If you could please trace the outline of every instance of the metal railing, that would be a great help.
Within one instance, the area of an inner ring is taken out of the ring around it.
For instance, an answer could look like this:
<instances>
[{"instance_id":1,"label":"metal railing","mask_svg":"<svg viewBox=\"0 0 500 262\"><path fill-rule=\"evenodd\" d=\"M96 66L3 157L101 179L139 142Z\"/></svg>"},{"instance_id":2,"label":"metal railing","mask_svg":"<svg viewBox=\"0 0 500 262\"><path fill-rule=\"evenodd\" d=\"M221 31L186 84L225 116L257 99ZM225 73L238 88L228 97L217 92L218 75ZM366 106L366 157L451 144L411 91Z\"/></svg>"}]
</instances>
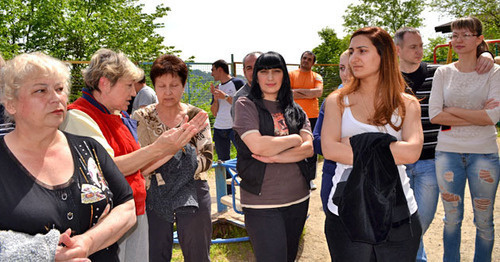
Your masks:
<instances>
[{"instance_id":1,"label":"metal railing","mask_svg":"<svg viewBox=\"0 0 500 262\"><path fill-rule=\"evenodd\" d=\"M447 58L446 63L447 64L452 62L453 54L453 50L451 47L451 42L450 42L446 44L442 44L435 46L433 53L433 60L434 64L437 64L437 50L440 48L448 48ZM493 40L485 40L485 42L489 44L494 46L493 51L494 49L494 55L498 57L500 50L499 42L500 44L500 39L495 39Z\"/></svg>"},{"instance_id":2,"label":"metal railing","mask_svg":"<svg viewBox=\"0 0 500 262\"><path fill-rule=\"evenodd\" d=\"M186 102L209 111L209 106L211 102L210 85L214 80L211 74L211 63L198 63L190 62L186 63L189 69L189 73L183 100ZM338 64L315 64L313 70L323 76L324 82L324 90L322 98L320 98L320 103L329 94L337 88L340 83L340 78L338 74ZM88 65L89 61L65 61L71 65L72 79L72 88L70 96L70 103L81 96L81 91L85 84L81 72L84 68ZM241 62L231 62L230 67L231 75L244 79L243 66ZM141 62L136 64L144 70L146 77L146 84L152 87L152 83L148 76L153 62ZM299 64L288 64L286 68L290 71L298 69Z\"/></svg>"}]
</instances>

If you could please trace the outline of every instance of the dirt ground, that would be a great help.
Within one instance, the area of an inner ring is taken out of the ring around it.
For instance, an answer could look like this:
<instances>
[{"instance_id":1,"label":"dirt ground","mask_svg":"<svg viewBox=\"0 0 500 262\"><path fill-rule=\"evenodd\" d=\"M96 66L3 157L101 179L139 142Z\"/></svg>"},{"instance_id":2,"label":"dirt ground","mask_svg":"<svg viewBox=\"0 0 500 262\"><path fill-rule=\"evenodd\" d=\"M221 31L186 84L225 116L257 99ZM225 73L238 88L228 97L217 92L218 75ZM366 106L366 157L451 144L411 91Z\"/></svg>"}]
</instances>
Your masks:
<instances>
[{"instance_id":1,"label":"dirt ground","mask_svg":"<svg viewBox=\"0 0 500 262\"><path fill-rule=\"evenodd\" d=\"M311 262L315 261L322 262L326 262L330 261L329 253L324 233L324 225L325 215L322 209L320 196L322 161L320 161L317 168L318 172L317 177L314 181L319 189L312 191L311 196L309 210L309 216L306 222L304 239L299 250L297 261L302 262ZM429 262L442 261L443 249L442 235L444 211L440 199L434 221L433 222L424 237L424 243L427 254ZM461 256L463 262L473 261L474 251L475 231L475 227L473 223L473 215L469 191L466 187L464 220L462 226L462 233ZM497 193L495 204L495 244L493 250L492 261L500 262L500 200ZM213 202L212 210L216 210L215 197L215 184L213 180L210 183ZM247 261L254 261L252 258Z\"/></svg>"},{"instance_id":2,"label":"dirt ground","mask_svg":"<svg viewBox=\"0 0 500 262\"><path fill-rule=\"evenodd\" d=\"M302 251L298 260L302 262L317 261L325 262L330 261L329 252L323 230L324 226L325 215L322 209L320 197L321 175L322 163L319 163L317 177L314 181L319 188L312 192L309 210L309 217L306 223L306 233L304 239ZM439 200L437 211L433 222L424 236L424 244L429 262L442 261L443 249L443 245L442 238L444 210L442 206L441 200ZM473 218L472 207L468 188L466 188L464 210L464 218L462 228L461 261L473 261L475 237L475 227L473 223ZM494 212L495 222L495 244L493 250L492 261L500 262L500 200L497 193Z\"/></svg>"}]
</instances>

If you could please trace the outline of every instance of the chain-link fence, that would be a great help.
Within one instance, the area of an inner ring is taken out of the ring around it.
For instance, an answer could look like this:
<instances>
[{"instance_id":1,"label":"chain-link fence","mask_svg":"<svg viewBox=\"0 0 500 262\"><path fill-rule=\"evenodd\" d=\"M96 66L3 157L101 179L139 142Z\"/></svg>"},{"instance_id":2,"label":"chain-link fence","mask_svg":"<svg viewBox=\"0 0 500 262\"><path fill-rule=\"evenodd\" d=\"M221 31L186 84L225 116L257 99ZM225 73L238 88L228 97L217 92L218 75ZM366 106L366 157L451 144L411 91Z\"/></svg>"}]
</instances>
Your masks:
<instances>
[{"instance_id":1,"label":"chain-link fence","mask_svg":"<svg viewBox=\"0 0 500 262\"><path fill-rule=\"evenodd\" d=\"M203 109L210 113L210 105L212 97L210 91L210 85L214 80L211 74L211 63L187 63L189 69L189 73L183 101L194 105ZM338 72L338 65L334 64L320 64L313 67L314 71L322 75L324 82L324 88L323 95L320 99L320 105L327 95L336 90L341 81ZM81 96L81 90L85 85L82 77L81 70L88 66L88 61L68 61L71 65L72 81L72 86L70 98L70 102L72 102ZM232 75L244 79L243 66L241 62L236 62L230 65ZM137 65L144 70L146 77L146 84L152 87L152 83L149 77L152 62L142 62ZM298 64L289 64L286 68L290 71L298 69Z\"/></svg>"}]
</instances>

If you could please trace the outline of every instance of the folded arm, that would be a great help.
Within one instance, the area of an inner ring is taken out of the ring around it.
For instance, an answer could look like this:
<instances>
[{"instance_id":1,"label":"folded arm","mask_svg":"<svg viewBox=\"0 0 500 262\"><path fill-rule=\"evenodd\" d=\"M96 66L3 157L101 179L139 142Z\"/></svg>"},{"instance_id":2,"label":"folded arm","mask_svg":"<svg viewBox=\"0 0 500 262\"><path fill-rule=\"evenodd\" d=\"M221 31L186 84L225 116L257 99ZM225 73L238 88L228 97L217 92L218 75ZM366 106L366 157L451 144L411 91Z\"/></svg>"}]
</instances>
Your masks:
<instances>
[{"instance_id":1,"label":"folded arm","mask_svg":"<svg viewBox=\"0 0 500 262\"><path fill-rule=\"evenodd\" d=\"M321 138L321 146L324 158L333 161L344 164L352 165L353 161L353 152L351 146L350 146L348 137L341 139L341 127L342 123L341 119L342 109L337 101L338 97L338 94L334 93L329 95L325 101L325 112L322 129L321 130L322 137Z\"/></svg>"},{"instance_id":2,"label":"folded arm","mask_svg":"<svg viewBox=\"0 0 500 262\"><path fill-rule=\"evenodd\" d=\"M467 109L456 107L446 107L445 109L444 107L444 112L448 113L454 116L455 117L462 119L466 122L470 123L472 125L477 125L481 126L488 125L492 125L494 124L486 112L487 111L482 109L480 110L475 110Z\"/></svg>"},{"instance_id":3,"label":"folded arm","mask_svg":"<svg viewBox=\"0 0 500 262\"><path fill-rule=\"evenodd\" d=\"M321 96L323 92L323 86L317 86L317 87L310 89L294 89L292 90L293 92L294 99L305 99L316 98L321 97Z\"/></svg>"},{"instance_id":4,"label":"folded arm","mask_svg":"<svg viewBox=\"0 0 500 262\"><path fill-rule=\"evenodd\" d=\"M314 154L313 150L312 137L310 133L305 131L301 131L300 135L303 141L300 145L293 147L275 155L271 156L262 156L255 154L252 155L253 157L262 162L269 163L292 163L300 161L312 156Z\"/></svg>"},{"instance_id":5,"label":"folded arm","mask_svg":"<svg viewBox=\"0 0 500 262\"><path fill-rule=\"evenodd\" d=\"M421 114L420 105L416 98L405 95L405 101L406 113L404 122L402 128L402 140L391 143L390 147L394 160L397 165L402 164L408 164L416 162L419 159L423 144L423 131L421 123Z\"/></svg>"},{"instance_id":6,"label":"folded arm","mask_svg":"<svg viewBox=\"0 0 500 262\"><path fill-rule=\"evenodd\" d=\"M243 134L242 140L248 147L253 154L264 156L273 156L278 154L288 149L301 145L303 141L301 136L296 134L289 135L285 136L265 136L260 134L260 132L256 131L254 132L250 131L246 134L247 135Z\"/></svg>"}]
</instances>

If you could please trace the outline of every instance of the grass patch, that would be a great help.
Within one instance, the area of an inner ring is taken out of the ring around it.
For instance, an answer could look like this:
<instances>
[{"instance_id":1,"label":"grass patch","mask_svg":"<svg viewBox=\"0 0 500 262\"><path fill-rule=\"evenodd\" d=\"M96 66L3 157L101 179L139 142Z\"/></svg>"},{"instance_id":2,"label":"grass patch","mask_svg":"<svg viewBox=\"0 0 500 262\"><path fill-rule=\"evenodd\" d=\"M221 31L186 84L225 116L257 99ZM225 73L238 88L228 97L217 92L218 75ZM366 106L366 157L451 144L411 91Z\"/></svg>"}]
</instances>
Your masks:
<instances>
[{"instance_id":1,"label":"grass patch","mask_svg":"<svg viewBox=\"0 0 500 262\"><path fill-rule=\"evenodd\" d=\"M210 250L210 256L212 261L222 262L231 261L250 261L254 260L253 250L249 241L244 242L233 243L217 244L212 244ZM217 222L213 224L213 234L212 239L219 238L227 238L242 237L247 236L246 230L228 223ZM184 261L184 260L180 246L181 245L175 244L173 250L172 261Z\"/></svg>"},{"instance_id":2,"label":"grass patch","mask_svg":"<svg viewBox=\"0 0 500 262\"><path fill-rule=\"evenodd\" d=\"M216 244L211 245L210 251L210 255L211 261L221 262L238 261L255 261L252 249L250 242L240 242L238 243ZM179 245L175 244L171 261L178 262L184 261L184 259Z\"/></svg>"}]
</instances>

